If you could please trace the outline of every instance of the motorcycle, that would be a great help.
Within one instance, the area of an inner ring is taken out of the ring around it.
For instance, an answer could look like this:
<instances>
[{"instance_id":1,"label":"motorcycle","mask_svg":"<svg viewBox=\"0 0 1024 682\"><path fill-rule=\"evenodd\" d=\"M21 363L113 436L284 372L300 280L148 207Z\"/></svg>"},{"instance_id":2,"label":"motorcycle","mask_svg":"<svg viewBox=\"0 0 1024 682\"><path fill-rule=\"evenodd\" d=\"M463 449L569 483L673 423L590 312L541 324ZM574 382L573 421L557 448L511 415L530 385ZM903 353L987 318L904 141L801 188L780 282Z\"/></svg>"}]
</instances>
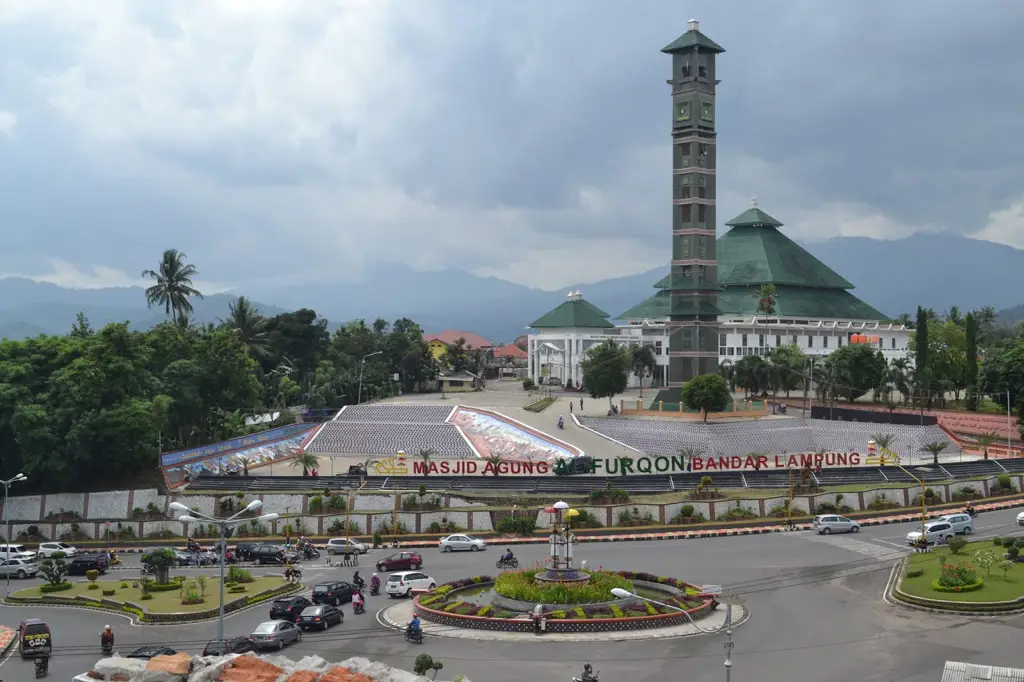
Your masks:
<instances>
[{"instance_id":1,"label":"motorcycle","mask_svg":"<svg viewBox=\"0 0 1024 682\"><path fill-rule=\"evenodd\" d=\"M361 590L365 589L365 581L360 575L359 577L357 573L353 578L352 584L356 587L361 591Z\"/></svg>"},{"instance_id":2,"label":"motorcycle","mask_svg":"<svg viewBox=\"0 0 1024 682\"><path fill-rule=\"evenodd\" d=\"M303 556L306 561L310 560L319 559L321 555L319 551L311 546L307 545L303 550Z\"/></svg>"},{"instance_id":3,"label":"motorcycle","mask_svg":"<svg viewBox=\"0 0 1024 682\"><path fill-rule=\"evenodd\" d=\"M978 515L978 511L972 507L973 508L967 508L964 510L964 514L965 513L972 518L974 518Z\"/></svg>"},{"instance_id":4,"label":"motorcycle","mask_svg":"<svg viewBox=\"0 0 1024 682\"><path fill-rule=\"evenodd\" d=\"M148 564L143 564L141 567L141 573L143 576L154 575L156 574L156 569L154 565Z\"/></svg>"},{"instance_id":5,"label":"motorcycle","mask_svg":"<svg viewBox=\"0 0 1024 682\"><path fill-rule=\"evenodd\" d=\"M48 676L48 663L49 657L45 656L35 659L35 678L38 679Z\"/></svg>"},{"instance_id":6,"label":"motorcycle","mask_svg":"<svg viewBox=\"0 0 1024 682\"><path fill-rule=\"evenodd\" d=\"M519 563L517 559L513 556L510 560L503 557L496 562L496 568L502 569L503 568L518 568Z\"/></svg>"},{"instance_id":7,"label":"motorcycle","mask_svg":"<svg viewBox=\"0 0 1024 682\"><path fill-rule=\"evenodd\" d=\"M599 682L599 673L593 673L591 664L587 663L584 666L582 677L573 677L573 682Z\"/></svg>"},{"instance_id":8,"label":"motorcycle","mask_svg":"<svg viewBox=\"0 0 1024 682\"><path fill-rule=\"evenodd\" d=\"M105 643L101 643L101 650L103 655L108 656L112 655L113 649L113 643L103 642Z\"/></svg>"},{"instance_id":9,"label":"motorcycle","mask_svg":"<svg viewBox=\"0 0 1024 682\"><path fill-rule=\"evenodd\" d=\"M302 574L300 570L296 568L288 568L284 573L286 580L290 582L300 582L302 578Z\"/></svg>"},{"instance_id":10,"label":"motorcycle","mask_svg":"<svg viewBox=\"0 0 1024 682\"><path fill-rule=\"evenodd\" d=\"M378 596L380 591L380 584L378 583L376 584L371 585L369 594L372 596Z\"/></svg>"},{"instance_id":11,"label":"motorcycle","mask_svg":"<svg viewBox=\"0 0 1024 682\"><path fill-rule=\"evenodd\" d=\"M406 641L419 644L422 644L424 639L422 630L418 630L414 632L411 628L407 626L405 633L405 637Z\"/></svg>"},{"instance_id":12,"label":"motorcycle","mask_svg":"<svg viewBox=\"0 0 1024 682\"><path fill-rule=\"evenodd\" d=\"M560 429L564 429L564 421L562 417L559 417L558 422L558 428Z\"/></svg>"},{"instance_id":13,"label":"motorcycle","mask_svg":"<svg viewBox=\"0 0 1024 682\"><path fill-rule=\"evenodd\" d=\"M353 614L361 614L365 612L365 602L363 601L357 602L353 600Z\"/></svg>"},{"instance_id":14,"label":"motorcycle","mask_svg":"<svg viewBox=\"0 0 1024 682\"><path fill-rule=\"evenodd\" d=\"M109 564L111 567L121 565L122 561L116 553L110 552L109 555Z\"/></svg>"}]
</instances>

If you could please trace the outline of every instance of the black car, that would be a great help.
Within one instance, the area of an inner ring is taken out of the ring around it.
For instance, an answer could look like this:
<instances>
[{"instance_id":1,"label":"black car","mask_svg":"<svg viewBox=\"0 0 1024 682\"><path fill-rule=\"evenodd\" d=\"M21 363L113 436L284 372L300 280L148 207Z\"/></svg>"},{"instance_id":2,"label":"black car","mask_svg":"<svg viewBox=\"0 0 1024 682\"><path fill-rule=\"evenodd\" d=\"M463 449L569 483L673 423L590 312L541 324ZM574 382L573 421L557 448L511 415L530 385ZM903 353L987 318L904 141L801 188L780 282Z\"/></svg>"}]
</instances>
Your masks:
<instances>
[{"instance_id":1,"label":"black car","mask_svg":"<svg viewBox=\"0 0 1024 682\"><path fill-rule=\"evenodd\" d=\"M288 562L295 563L298 558L296 552L286 551L284 547L280 545L261 544L249 551L249 558L259 565L266 564L283 564Z\"/></svg>"},{"instance_id":2,"label":"black car","mask_svg":"<svg viewBox=\"0 0 1024 682\"><path fill-rule=\"evenodd\" d=\"M126 656L127 658L142 659L150 659L158 656L169 655L173 655L177 653L173 648L160 645L147 645L135 650Z\"/></svg>"},{"instance_id":3,"label":"black car","mask_svg":"<svg viewBox=\"0 0 1024 682\"><path fill-rule=\"evenodd\" d=\"M256 648L248 637L236 637L225 640L212 640L208 642L203 652L202 656L220 656L228 654L238 654L256 651Z\"/></svg>"},{"instance_id":4,"label":"black car","mask_svg":"<svg viewBox=\"0 0 1024 682\"><path fill-rule=\"evenodd\" d=\"M333 581L331 582L326 582L315 585L312 592L312 602L315 604L323 604L327 603L338 606L342 603L351 601L354 590L354 588L351 584L341 581Z\"/></svg>"},{"instance_id":5,"label":"black car","mask_svg":"<svg viewBox=\"0 0 1024 682\"><path fill-rule=\"evenodd\" d=\"M235 553L239 560L247 561L252 560L251 552L262 544L264 543L254 542L239 542L235 548Z\"/></svg>"},{"instance_id":6,"label":"black car","mask_svg":"<svg viewBox=\"0 0 1024 682\"><path fill-rule=\"evenodd\" d=\"M270 620L286 620L292 622L296 622L300 614L305 608L313 605L309 599L299 596L274 599L269 612Z\"/></svg>"},{"instance_id":7,"label":"black car","mask_svg":"<svg viewBox=\"0 0 1024 682\"><path fill-rule=\"evenodd\" d=\"M332 624L342 624L344 616L340 608L330 604L323 604L304 608L300 614L297 624L303 630L315 628L319 628L325 630Z\"/></svg>"},{"instance_id":8,"label":"black car","mask_svg":"<svg viewBox=\"0 0 1024 682\"><path fill-rule=\"evenodd\" d=\"M80 554L73 559L68 566L68 572L72 575L84 575L90 570L97 570L101 574L105 574L110 565L106 554L98 553L93 554Z\"/></svg>"}]
</instances>

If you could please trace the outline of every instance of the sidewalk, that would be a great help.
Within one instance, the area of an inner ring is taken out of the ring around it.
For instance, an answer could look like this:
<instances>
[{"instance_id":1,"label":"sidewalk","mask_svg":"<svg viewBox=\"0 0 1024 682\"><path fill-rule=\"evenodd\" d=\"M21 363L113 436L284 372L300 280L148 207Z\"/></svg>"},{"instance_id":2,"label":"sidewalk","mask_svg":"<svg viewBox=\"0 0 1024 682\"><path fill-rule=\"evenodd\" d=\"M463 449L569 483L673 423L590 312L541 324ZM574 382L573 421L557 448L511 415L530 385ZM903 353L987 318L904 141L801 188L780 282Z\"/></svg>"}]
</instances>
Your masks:
<instances>
[{"instance_id":1,"label":"sidewalk","mask_svg":"<svg viewBox=\"0 0 1024 682\"><path fill-rule=\"evenodd\" d=\"M741 536L785 532L781 522L748 527L733 527L717 529L680 530L614 534L587 534L587 530L579 531L576 536L578 542L609 542L671 540ZM864 527L916 521L921 518L920 512L913 512L858 519L852 516L859 526ZM488 538L492 544L512 545L533 544L546 544L550 540L545 536L513 537ZM1024 497L999 502L979 503L974 506L979 512L996 511L1024 507ZM438 539L412 540L400 542L400 549L421 548L437 548ZM928 512L928 518L936 518L959 510L953 507ZM141 547L113 549L117 553L143 553L153 548ZM797 530L811 530L811 523L797 523ZM384 552L390 548L383 547Z\"/></svg>"},{"instance_id":2,"label":"sidewalk","mask_svg":"<svg viewBox=\"0 0 1024 682\"><path fill-rule=\"evenodd\" d=\"M0 660L9 647L14 643L16 632L11 628L3 626L0 626Z\"/></svg>"}]
</instances>

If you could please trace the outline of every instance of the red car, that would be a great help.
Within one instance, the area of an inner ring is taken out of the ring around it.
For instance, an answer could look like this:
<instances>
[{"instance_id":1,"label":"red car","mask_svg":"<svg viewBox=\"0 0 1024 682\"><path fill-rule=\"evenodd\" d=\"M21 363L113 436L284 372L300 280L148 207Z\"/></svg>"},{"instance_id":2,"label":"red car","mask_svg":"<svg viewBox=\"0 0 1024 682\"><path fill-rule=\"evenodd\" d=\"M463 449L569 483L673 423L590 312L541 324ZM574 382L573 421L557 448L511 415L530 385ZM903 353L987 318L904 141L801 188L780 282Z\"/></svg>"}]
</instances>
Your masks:
<instances>
[{"instance_id":1,"label":"red car","mask_svg":"<svg viewBox=\"0 0 1024 682\"><path fill-rule=\"evenodd\" d=\"M423 565L423 561L420 555L414 552L399 552L382 559L377 562L376 567L378 571L386 571L417 570Z\"/></svg>"}]
</instances>

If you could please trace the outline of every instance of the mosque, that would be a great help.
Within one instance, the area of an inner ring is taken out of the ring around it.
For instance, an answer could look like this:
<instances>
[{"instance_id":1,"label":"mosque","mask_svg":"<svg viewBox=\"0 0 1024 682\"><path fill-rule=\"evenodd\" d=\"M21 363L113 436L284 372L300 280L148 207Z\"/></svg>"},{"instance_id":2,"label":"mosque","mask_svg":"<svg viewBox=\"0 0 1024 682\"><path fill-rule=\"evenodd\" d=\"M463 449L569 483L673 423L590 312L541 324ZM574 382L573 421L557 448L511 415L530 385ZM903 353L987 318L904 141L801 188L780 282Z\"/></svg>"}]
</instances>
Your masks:
<instances>
[{"instance_id":1,"label":"mosque","mask_svg":"<svg viewBox=\"0 0 1024 682\"><path fill-rule=\"evenodd\" d=\"M887 321L885 315L850 292L855 287L780 231L784 225L753 202L749 209L724 224L730 229L718 238L716 215L717 164L715 119L716 57L725 50L701 32L697 21L690 20L687 32L661 51L672 56L672 125L673 169L672 254L670 273L654 285L655 294L614 317L584 299L579 291L569 293L567 300L529 325L533 331L528 338L528 376L538 383L581 382L580 362L591 347L610 339L627 346L651 345L658 364L652 380L672 397L687 380L747 355L765 355L781 345L796 345L807 355L819 357L850 343L866 343L878 348L888 360L907 356L910 329ZM761 293L765 285L775 286L773 311L765 314ZM631 385L638 385L638 378L630 376Z\"/></svg>"}]
</instances>

